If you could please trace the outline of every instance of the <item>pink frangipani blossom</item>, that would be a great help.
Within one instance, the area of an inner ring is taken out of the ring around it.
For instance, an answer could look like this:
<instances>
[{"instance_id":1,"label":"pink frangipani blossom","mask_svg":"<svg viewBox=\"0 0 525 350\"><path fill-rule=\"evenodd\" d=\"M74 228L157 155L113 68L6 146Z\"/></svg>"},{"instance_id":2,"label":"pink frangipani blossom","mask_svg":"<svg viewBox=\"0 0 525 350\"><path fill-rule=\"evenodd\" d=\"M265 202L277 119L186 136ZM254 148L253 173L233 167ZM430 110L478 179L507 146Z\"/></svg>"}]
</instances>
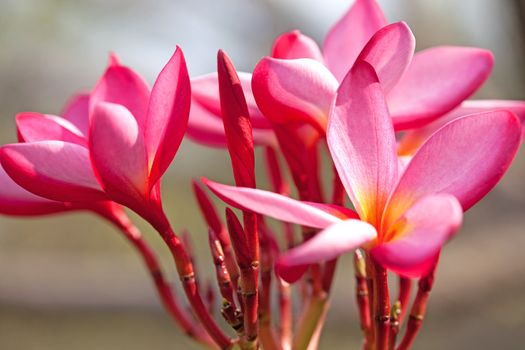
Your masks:
<instances>
[{"instance_id":1,"label":"pink frangipani blossom","mask_svg":"<svg viewBox=\"0 0 525 350\"><path fill-rule=\"evenodd\" d=\"M230 187L205 180L210 189L229 204L296 224L325 229L311 239L282 255L277 266L283 278L292 281L298 278L308 264L332 259L343 253L359 247L369 250L373 257L386 267L404 276L420 276L426 273L443 245L456 231L462 220L462 212L470 208L494 187L509 166L519 146L521 129L519 119L511 111L494 111L479 113L456 119L440 128L422 145L403 171L398 166L397 147L393 124L379 78L372 65L364 61L358 61L342 82L338 90L335 104L331 111L327 132L329 150L340 177L360 220L354 214L341 219L342 209L335 216L329 208L295 200L273 193L255 189Z\"/></svg>"},{"instance_id":2,"label":"pink frangipani blossom","mask_svg":"<svg viewBox=\"0 0 525 350\"><path fill-rule=\"evenodd\" d=\"M186 129L190 104L190 84L185 62L181 49L177 49L172 57L159 75L151 92L147 84L136 72L120 64L117 59L112 59L108 68L90 95L78 95L64 111L65 118L29 113L18 116L17 121L19 137L23 143L5 145L0 150L0 160L4 169L14 181L27 190L39 196L60 202L80 203L106 201L111 200L130 207L160 229L165 229L168 224L162 212L160 196L160 178L171 162L181 142Z\"/></svg>"},{"instance_id":3,"label":"pink frangipani blossom","mask_svg":"<svg viewBox=\"0 0 525 350\"><path fill-rule=\"evenodd\" d=\"M373 65L385 90L390 113L396 130L417 128L427 124L453 109L477 90L489 76L493 65L493 57L489 51L477 48L444 46L427 49L414 54L415 40L408 26L403 21L389 25L381 9L375 0L356 0L342 18L332 26L325 38L322 49L309 37L296 30L285 33L276 38L270 56L262 59L255 69L253 77L248 73L239 73L252 117L254 121L254 140L256 144L276 145L275 137L263 118L267 118L274 124L302 121L322 129L326 127L329 109L339 83L357 59L364 59ZM194 141L213 146L225 146L225 139L220 117L216 73L192 79L193 95L188 134ZM492 109L500 109L497 100ZM311 129L306 137L311 137Z\"/></svg>"},{"instance_id":4,"label":"pink frangipani blossom","mask_svg":"<svg viewBox=\"0 0 525 350\"><path fill-rule=\"evenodd\" d=\"M45 198L31 192L14 181L1 166L0 171L0 213L7 215L26 216L45 215L76 210L88 210L96 213L123 229L127 229L131 223L120 206L113 202L105 200L101 201L92 201L88 198L83 201L61 201ZM83 132L67 119L52 115L47 115L31 112L24 112L16 116L18 140L22 143L28 143L48 141L62 141L87 146L87 141ZM73 120L82 124L87 123L88 113L85 95L81 94L74 97L65 109L71 112L64 116L74 116ZM31 184L30 188L35 188L37 184ZM41 191L36 191L40 193L46 193Z\"/></svg>"}]
</instances>

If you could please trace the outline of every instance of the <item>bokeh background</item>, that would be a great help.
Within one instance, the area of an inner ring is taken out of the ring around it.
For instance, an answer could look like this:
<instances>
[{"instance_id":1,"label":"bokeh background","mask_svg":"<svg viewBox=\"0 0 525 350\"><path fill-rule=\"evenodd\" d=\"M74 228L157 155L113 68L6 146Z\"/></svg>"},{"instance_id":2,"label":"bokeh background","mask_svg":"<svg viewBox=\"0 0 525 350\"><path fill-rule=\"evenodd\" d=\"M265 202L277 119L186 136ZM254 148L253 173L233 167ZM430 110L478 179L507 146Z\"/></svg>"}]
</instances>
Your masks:
<instances>
[{"instance_id":1,"label":"bokeh background","mask_svg":"<svg viewBox=\"0 0 525 350\"><path fill-rule=\"evenodd\" d=\"M192 76L214 71L216 49L223 48L228 52L240 70L250 71L261 57L267 54L275 36L285 31L297 28L321 42L328 29L353 0L264 0L205 0L183 1L97 0L75 1L53 0L0 0L0 143L15 142L14 115L22 110L58 113L71 93L92 87L105 67L108 53L113 51L152 82L178 43L183 47ZM24 219L0 217L0 349L197 349L174 326L159 305L148 276L134 252L112 227L92 215L78 213L52 217ZM487 198L468 213L462 231L444 251L424 328L416 343L416 349L522 349L525 339L525 154L522 149L502 182ZM491 49L497 58L493 74L476 98L525 99L524 37L523 6L522 1L458 0L380 1L390 21L406 20L416 34L418 49L445 44L478 46ZM231 182L229 161L224 151L207 149L186 140L164 179L164 196L168 213L176 229L187 228L191 233L198 251L200 272L207 277L213 269L207 254L205 228L200 219L189 188L190 178L205 175L215 180ZM354 304L351 261L346 257L340 266L327 326L321 342L321 349L358 349L360 337ZM168 253L152 230L134 216L147 238L163 258L166 269L173 276Z\"/></svg>"}]
</instances>

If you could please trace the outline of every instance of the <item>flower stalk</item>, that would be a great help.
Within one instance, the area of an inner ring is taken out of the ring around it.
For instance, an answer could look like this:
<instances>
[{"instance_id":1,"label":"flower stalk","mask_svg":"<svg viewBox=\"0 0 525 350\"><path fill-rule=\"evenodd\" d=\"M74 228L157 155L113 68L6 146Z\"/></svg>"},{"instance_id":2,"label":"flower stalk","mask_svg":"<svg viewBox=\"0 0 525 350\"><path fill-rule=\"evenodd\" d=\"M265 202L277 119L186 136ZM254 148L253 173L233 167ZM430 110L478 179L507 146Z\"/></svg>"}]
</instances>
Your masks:
<instances>
[{"instance_id":1,"label":"flower stalk","mask_svg":"<svg viewBox=\"0 0 525 350\"><path fill-rule=\"evenodd\" d=\"M418 285L418 289L410 314L404 336L397 350L406 350L410 349L417 336L418 333L422 326L426 312L428 299L433 286L436 266L434 266L430 273L419 280Z\"/></svg>"},{"instance_id":2,"label":"flower stalk","mask_svg":"<svg viewBox=\"0 0 525 350\"><path fill-rule=\"evenodd\" d=\"M355 294L358 307L358 311L360 323L360 327L363 333L364 338L363 343L363 349L368 350L374 343L374 338L371 319L370 306L369 289L367 279L365 258L361 250L356 250L354 253L354 269L356 285L356 290Z\"/></svg>"},{"instance_id":3,"label":"flower stalk","mask_svg":"<svg viewBox=\"0 0 525 350\"><path fill-rule=\"evenodd\" d=\"M388 288L387 270L380 264L372 258L373 269L374 273L373 277L374 299L374 311L375 333L375 350L388 350L389 342L388 343L390 320L390 304Z\"/></svg>"}]
</instances>

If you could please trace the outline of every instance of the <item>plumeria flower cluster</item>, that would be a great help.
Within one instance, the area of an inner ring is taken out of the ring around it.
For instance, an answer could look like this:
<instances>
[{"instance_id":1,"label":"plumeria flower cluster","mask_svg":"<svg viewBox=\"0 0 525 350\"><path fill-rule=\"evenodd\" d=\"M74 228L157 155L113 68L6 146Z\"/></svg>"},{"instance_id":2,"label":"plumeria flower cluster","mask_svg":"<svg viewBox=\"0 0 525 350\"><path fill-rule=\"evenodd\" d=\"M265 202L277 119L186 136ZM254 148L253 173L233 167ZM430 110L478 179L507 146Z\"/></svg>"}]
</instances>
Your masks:
<instances>
[{"instance_id":1,"label":"plumeria flower cluster","mask_svg":"<svg viewBox=\"0 0 525 350\"><path fill-rule=\"evenodd\" d=\"M318 349L339 256L348 253L354 255L356 297L364 350L410 349L422 324L442 248L460 228L464 214L496 185L511 164L523 138L525 102L500 100L467 100L487 80L493 65L492 53L479 48L442 46L414 53L415 39L406 22L389 23L374 0L357 0L327 34L322 49L312 39L296 30L277 37L268 57L261 59L252 73L237 72L231 59L222 49L217 55L217 72L190 79L182 51L178 46L151 89L142 77L112 54L105 72L91 91L73 96L59 116L36 113L20 113L16 118L19 142L0 147L0 212L7 215L31 216L83 210L91 211L113 223L143 258L165 309L184 332L206 347L224 349ZM192 182L196 202L209 229L206 240L213 258L217 288L204 289L195 268L189 236L175 233L161 203L161 177L173 160L185 135L205 145L229 150L235 186L217 183L203 177ZM123 206L135 212L159 233L172 255L190 311L165 276L156 255L127 216ZM254 147L262 147L271 191L257 188ZM323 155L332 166L332 187L323 187L320 174ZM205 187L230 206L221 216ZM399 280L398 295L389 294L388 271ZM212 316L217 306L228 331ZM278 219L282 226L267 225L266 218ZM419 283L414 300L411 292L414 279ZM215 305L215 294L220 294L220 305Z\"/></svg>"}]
</instances>

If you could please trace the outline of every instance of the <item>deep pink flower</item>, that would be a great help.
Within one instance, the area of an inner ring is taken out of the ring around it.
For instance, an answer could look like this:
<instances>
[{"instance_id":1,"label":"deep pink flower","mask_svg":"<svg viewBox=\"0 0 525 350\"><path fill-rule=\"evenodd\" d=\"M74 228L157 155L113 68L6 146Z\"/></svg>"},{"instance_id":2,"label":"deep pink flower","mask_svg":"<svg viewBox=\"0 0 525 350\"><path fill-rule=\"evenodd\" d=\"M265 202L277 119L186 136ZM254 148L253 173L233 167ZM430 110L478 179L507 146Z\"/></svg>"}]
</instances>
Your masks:
<instances>
[{"instance_id":1,"label":"deep pink flower","mask_svg":"<svg viewBox=\"0 0 525 350\"><path fill-rule=\"evenodd\" d=\"M415 41L409 28L402 21L389 26L381 9L374 0L356 0L347 12L331 28L325 38L322 51L314 40L296 30L281 35L275 40L270 57L264 58L255 69L253 80L250 73L239 73L254 124L254 141L258 144L276 144L275 137L271 131L265 117L275 124L301 121L308 122L324 134L329 109L338 85L358 57L367 61L373 65L387 93L387 100L396 130L419 127L430 122L451 110L477 90L489 75L493 65L492 55L487 50L463 47L438 47L425 50L414 54ZM216 73L192 79L193 99L188 131L189 136L198 142L214 146L225 146L224 133L221 122ZM304 137L312 137L312 130L302 131ZM493 109L500 107L496 103Z\"/></svg>"},{"instance_id":2,"label":"deep pink flower","mask_svg":"<svg viewBox=\"0 0 525 350\"><path fill-rule=\"evenodd\" d=\"M26 114L17 118L19 134L25 143L6 145L1 148L0 157L5 171L21 186L35 194L55 201L81 203L111 200L127 206L134 210L161 229L167 224L162 213L159 189L161 176L170 164L182 140L187 125L190 103L190 90L189 79L182 51L178 47L173 56L159 75L151 92L144 80L130 68L121 65L114 58L89 97L82 95L75 99L64 113L66 119L53 116ZM85 109L89 109L89 119Z\"/></svg>"},{"instance_id":3,"label":"deep pink flower","mask_svg":"<svg viewBox=\"0 0 525 350\"><path fill-rule=\"evenodd\" d=\"M324 229L312 239L283 255L278 264L284 279L293 280L299 277L307 264L331 259L360 246L368 250L384 266L402 275L419 276L428 271L440 249L461 224L462 210L467 210L493 188L509 166L519 146L521 129L518 118L510 111L495 111L476 114L456 119L436 131L421 147L403 171L398 168L395 133L381 84L373 67L365 61L358 61L340 85L327 129L327 139L331 155L340 177L361 221L334 206L326 206L298 201L273 193L255 189L237 188L206 181L207 185L218 195L229 204L293 223Z\"/></svg>"},{"instance_id":4,"label":"deep pink flower","mask_svg":"<svg viewBox=\"0 0 525 350\"><path fill-rule=\"evenodd\" d=\"M286 59L267 57L260 61L253 73L252 87L255 98L260 109L270 120L287 122L289 118L284 119L282 115L291 116L309 123L318 128L326 127L330 106L342 76L339 72L343 66L350 68L352 63L357 59L365 60L374 66L385 91L388 105L396 130L410 129L424 125L448 112L475 92L483 83L490 74L493 64L493 58L489 51L477 48L457 47L438 47L425 50L414 55L415 40L408 26L403 21L380 27L364 41L363 46L355 47L345 55L345 50L336 54L330 50L326 51L332 42L345 40L345 37L336 24L325 41L324 61L317 60L289 55ZM360 0L349 13L356 12L355 8L368 1ZM279 37L274 46L280 46ZM350 20L353 16L347 17L342 20ZM362 15L367 12L358 12Z\"/></svg>"},{"instance_id":5,"label":"deep pink flower","mask_svg":"<svg viewBox=\"0 0 525 350\"><path fill-rule=\"evenodd\" d=\"M44 215L75 210L90 210L102 216L123 229L127 229L131 223L124 213L123 209L118 204L108 201L77 201L73 202L52 200L36 195L17 184L5 171L0 165L0 213L7 215L26 216ZM83 94L78 94L66 105L64 118L56 116L30 112L20 113L16 118L18 138L20 142L31 142L55 140L87 145L87 141L82 131L75 125L65 118L70 118L81 125L87 124L88 116L87 102L90 96Z\"/></svg>"}]
</instances>

